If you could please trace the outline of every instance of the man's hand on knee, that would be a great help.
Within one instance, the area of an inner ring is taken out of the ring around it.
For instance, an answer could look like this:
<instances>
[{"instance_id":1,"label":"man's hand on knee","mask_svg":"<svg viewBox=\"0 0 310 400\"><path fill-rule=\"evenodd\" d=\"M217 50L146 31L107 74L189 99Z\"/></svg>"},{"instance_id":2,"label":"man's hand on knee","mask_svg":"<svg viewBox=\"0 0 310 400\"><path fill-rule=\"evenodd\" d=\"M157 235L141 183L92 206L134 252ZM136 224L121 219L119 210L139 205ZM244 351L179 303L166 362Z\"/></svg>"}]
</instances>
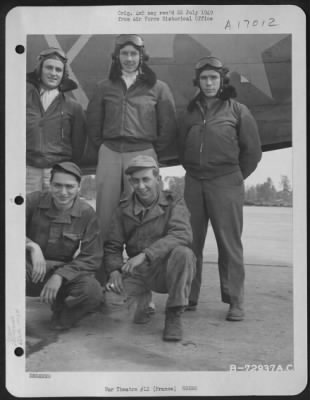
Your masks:
<instances>
[{"instance_id":1,"label":"man's hand on knee","mask_svg":"<svg viewBox=\"0 0 310 400\"><path fill-rule=\"evenodd\" d=\"M124 291L122 279L122 274L117 270L112 272L111 272L108 283L106 285L106 289L109 291L113 290L112 291L118 294L120 294Z\"/></svg>"},{"instance_id":2,"label":"man's hand on knee","mask_svg":"<svg viewBox=\"0 0 310 400\"><path fill-rule=\"evenodd\" d=\"M135 268L141 265L146 261L146 257L145 253L140 253L136 256L131 258L123 265L122 270L123 273L132 274Z\"/></svg>"},{"instance_id":3,"label":"man's hand on knee","mask_svg":"<svg viewBox=\"0 0 310 400\"><path fill-rule=\"evenodd\" d=\"M51 276L51 277L46 283L43 288L40 295L40 300L45 303L50 304L52 304L56 299L57 294L61 286L63 279L60 275L55 274Z\"/></svg>"},{"instance_id":4,"label":"man's hand on knee","mask_svg":"<svg viewBox=\"0 0 310 400\"><path fill-rule=\"evenodd\" d=\"M46 261L44 257L43 253L39 245L33 242L32 243L27 245L27 248L30 252L31 259L32 265L32 279L33 283L43 282L46 272Z\"/></svg>"}]
</instances>

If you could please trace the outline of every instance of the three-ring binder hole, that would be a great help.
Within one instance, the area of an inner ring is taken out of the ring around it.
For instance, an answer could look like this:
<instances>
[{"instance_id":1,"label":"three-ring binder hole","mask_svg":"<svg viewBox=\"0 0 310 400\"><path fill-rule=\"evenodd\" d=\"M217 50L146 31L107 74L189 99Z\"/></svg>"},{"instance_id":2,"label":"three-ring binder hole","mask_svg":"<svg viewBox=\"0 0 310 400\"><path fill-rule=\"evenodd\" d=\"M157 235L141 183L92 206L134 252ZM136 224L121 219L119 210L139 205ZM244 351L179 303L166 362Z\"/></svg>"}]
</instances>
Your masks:
<instances>
[{"instance_id":1,"label":"three-ring binder hole","mask_svg":"<svg viewBox=\"0 0 310 400\"><path fill-rule=\"evenodd\" d=\"M24 46L22 45L17 45L15 48L16 53L21 54L23 54L25 50Z\"/></svg>"},{"instance_id":2,"label":"three-ring binder hole","mask_svg":"<svg viewBox=\"0 0 310 400\"><path fill-rule=\"evenodd\" d=\"M15 204L19 205L23 204L24 200L24 199L23 197L18 195L19 196L16 196L14 200L15 202Z\"/></svg>"},{"instance_id":3,"label":"three-ring binder hole","mask_svg":"<svg viewBox=\"0 0 310 400\"><path fill-rule=\"evenodd\" d=\"M24 351L22 347L16 347L14 351L14 352L17 357L21 357L24 353Z\"/></svg>"}]
</instances>

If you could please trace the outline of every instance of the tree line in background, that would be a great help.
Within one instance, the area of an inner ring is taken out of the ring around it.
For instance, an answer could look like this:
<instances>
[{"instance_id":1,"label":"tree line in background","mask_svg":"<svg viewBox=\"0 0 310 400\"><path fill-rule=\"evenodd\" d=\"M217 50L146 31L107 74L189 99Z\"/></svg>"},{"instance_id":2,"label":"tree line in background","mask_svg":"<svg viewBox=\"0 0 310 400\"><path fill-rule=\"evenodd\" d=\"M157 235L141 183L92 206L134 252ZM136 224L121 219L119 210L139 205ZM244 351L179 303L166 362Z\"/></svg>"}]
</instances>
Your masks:
<instances>
[{"instance_id":1,"label":"tree line in background","mask_svg":"<svg viewBox=\"0 0 310 400\"><path fill-rule=\"evenodd\" d=\"M286 175L281 175L280 190L276 189L271 178L267 178L265 183L247 186L245 190L245 205L266 206L280 206L291 207L293 194L292 188L289 179ZM83 176L81 186L81 196L88 200L96 199L96 190L95 175L86 175L88 176ZM184 190L184 177L165 177L162 182L163 186L172 190L183 196Z\"/></svg>"},{"instance_id":2,"label":"tree line in background","mask_svg":"<svg viewBox=\"0 0 310 400\"><path fill-rule=\"evenodd\" d=\"M266 182L252 186L247 187L245 193L245 204L248 205L276 206L281 206L292 207L293 201L293 193L291 185L289 179L286 175L281 175L280 188L281 189L277 190L276 189L271 178L267 178Z\"/></svg>"}]
</instances>

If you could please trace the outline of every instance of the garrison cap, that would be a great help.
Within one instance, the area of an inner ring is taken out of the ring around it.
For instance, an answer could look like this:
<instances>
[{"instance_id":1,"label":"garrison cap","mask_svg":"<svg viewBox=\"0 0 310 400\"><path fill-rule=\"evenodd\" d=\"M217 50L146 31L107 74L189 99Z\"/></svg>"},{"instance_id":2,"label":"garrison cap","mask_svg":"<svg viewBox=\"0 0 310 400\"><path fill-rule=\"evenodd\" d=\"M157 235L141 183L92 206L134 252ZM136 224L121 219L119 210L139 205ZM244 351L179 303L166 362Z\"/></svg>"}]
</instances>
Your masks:
<instances>
[{"instance_id":1,"label":"garrison cap","mask_svg":"<svg viewBox=\"0 0 310 400\"><path fill-rule=\"evenodd\" d=\"M59 171L63 171L70 174L75 176L80 183L81 179L81 175L82 176L80 168L74 163L72 162L67 161L65 162L61 162L56 164L52 167L52 171L56 172Z\"/></svg>"},{"instance_id":2,"label":"garrison cap","mask_svg":"<svg viewBox=\"0 0 310 400\"><path fill-rule=\"evenodd\" d=\"M159 169L157 168L159 168L157 163L153 157L145 155L139 155L135 157L129 162L129 164L127 168L126 169L124 174L129 175L136 171L140 169L151 168Z\"/></svg>"}]
</instances>

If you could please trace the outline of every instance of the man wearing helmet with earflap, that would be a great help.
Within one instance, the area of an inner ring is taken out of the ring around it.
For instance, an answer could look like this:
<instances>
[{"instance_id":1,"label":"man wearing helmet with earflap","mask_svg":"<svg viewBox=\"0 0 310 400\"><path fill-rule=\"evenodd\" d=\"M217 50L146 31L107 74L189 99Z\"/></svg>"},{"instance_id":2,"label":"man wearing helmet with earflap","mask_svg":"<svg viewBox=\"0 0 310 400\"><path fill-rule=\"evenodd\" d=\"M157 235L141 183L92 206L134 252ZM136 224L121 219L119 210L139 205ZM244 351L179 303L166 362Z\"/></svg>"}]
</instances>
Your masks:
<instances>
[{"instance_id":1,"label":"man wearing helmet with earflap","mask_svg":"<svg viewBox=\"0 0 310 400\"><path fill-rule=\"evenodd\" d=\"M56 163L66 161L72 161L79 163L84 150L86 135L85 116L81 106L66 93L77 88L77 84L68 77L67 57L61 49L55 48L49 48L44 50L39 54L35 70L27 75L26 122L26 159L27 163L26 188L27 192L47 190L49 185L51 167Z\"/></svg>"},{"instance_id":2,"label":"man wearing helmet with earflap","mask_svg":"<svg viewBox=\"0 0 310 400\"><path fill-rule=\"evenodd\" d=\"M88 135L99 151L96 178L97 191L96 208L102 235L104 241L109 231L112 215L118 204L121 196L126 197L132 192L125 171L131 159L138 155L146 155L158 159L161 153L175 138L176 125L174 100L171 92L167 84L157 79L156 74L146 63L148 57L145 51L143 38L134 34L122 34L116 38L115 47L112 57L112 63L108 78L98 83L93 96L88 104L87 115Z\"/></svg>"},{"instance_id":3,"label":"man wearing helmet with earflap","mask_svg":"<svg viewBox=\"0 0 310 400\"><path fill-rule=\"evenodd\" d=\"M246 106L232 99L236 94L235 89L229 85L228 70L217 57L205 57L196 62L194 84L200 91L189 104L187 110L181 118L180 123L178 142L180 160L186 171L184 197L191 214L191 222L193 233L193 249L197 258L196 275L192 283L188 310L195 310L198 304L201 281L203 258L203 251L209 219L212 225L218 246L218 257L222 302L230 304L226 319L232 321L241 321L244 317L243 301L244 283L244 276L243 251L241 239L243 220L244 181L256 168L261 156L261 145L256 123L252 115Z\"/></svg>"}]
</instances>

